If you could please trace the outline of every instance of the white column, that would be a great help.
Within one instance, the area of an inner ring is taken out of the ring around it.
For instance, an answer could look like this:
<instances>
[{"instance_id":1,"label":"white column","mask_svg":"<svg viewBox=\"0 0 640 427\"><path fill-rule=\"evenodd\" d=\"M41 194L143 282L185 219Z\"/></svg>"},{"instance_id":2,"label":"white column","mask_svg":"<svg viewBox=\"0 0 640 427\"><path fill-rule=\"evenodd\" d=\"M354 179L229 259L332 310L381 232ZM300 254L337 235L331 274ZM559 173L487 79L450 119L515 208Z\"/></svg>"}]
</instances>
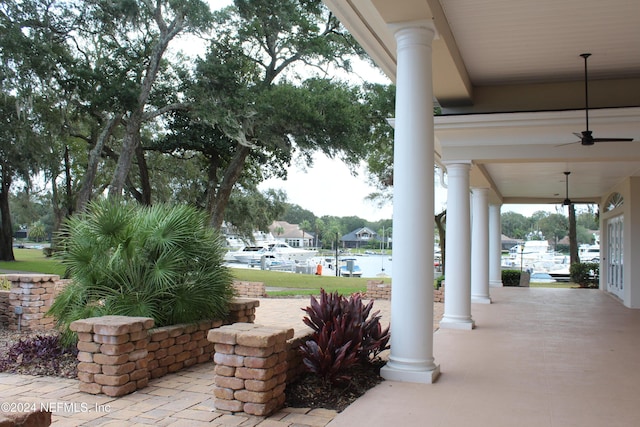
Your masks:
<instances>
[{"instance_id":1,"label":"white column","mask_svg":"<svg viewBox=\"0 0 640 427\"><path fill-rule=\"evenodd\" d=\"M489 223L488 192L488 188L474 188L472 191L472 207L473 211L472 218L471 273L471 299L472 303L480 303L491 304L489 292Z\"/></svg>"},{"instance_id":2,"label":"white column","mask_svg":"<svg viewBox=\"0 0 640 427\"><path fill-rule=\"evenodd\" d=\"M381 375L384 379L409 382L433 383L440 373L433 356L433 260L434 175L433 171L434 157L433 105L431 44L435 34L435 29L432 21L419 21L393 25L397 45L396 108L394 150L393 239L393 255L394 261L391 306L391 333L389 362L381 369Z\"/></svg>"},{"instance_id":3,"label":"white column","mask_svg":"<svg viewBox=\"0 0 640 427\"><path fill-rule=\"evenodd\" d=\"M490 287L502 287L503 285L501 277L501 259L502 247L501 218L500 205L491 204L489 207L489 283Z\"/></svg>"},{"instance_id":4,"label":"white column","mask_svg":"<svg viewBox=\"0 0 640 427\"><path fill-rule=\"evenodd\" d=\"M470 227L470 209L469 178L470 164L465 163L446 164L448 181L446 247L444 315L440 323L440 328L472 330L475 325L471 317L471 309L470 256L471 250Z\"/></svg>"}]
</instances>

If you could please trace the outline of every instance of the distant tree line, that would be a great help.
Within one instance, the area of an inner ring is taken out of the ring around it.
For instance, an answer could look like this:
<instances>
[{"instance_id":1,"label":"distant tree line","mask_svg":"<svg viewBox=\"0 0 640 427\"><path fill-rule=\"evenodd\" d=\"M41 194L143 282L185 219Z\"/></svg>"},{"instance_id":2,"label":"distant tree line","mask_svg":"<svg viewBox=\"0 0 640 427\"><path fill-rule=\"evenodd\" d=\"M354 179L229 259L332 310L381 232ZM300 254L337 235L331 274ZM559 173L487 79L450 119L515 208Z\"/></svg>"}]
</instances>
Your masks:
<instances>
[{"instance_id":1,"label":"distant tree line","mask_svg":"<svg viewBox=\"0 0 640 427\"><path fill-rule=\"evenodd\" d=\"M350 232L363 227L367 227L378 234L378 241L372 243L372 248L377 248L384 232L385 239L391 237L392 233L392 219L385 219L377 221L371 221L355 216L340 217L327 215L319 217L312 212L301 207L295 204L287 204L283 214L279 219L293 224L297 224L305 231L313 233L317 238L317 242L313 243L324 248L331 249L335 248L336 234L339 238Z\"/></svg>"},{"instance_id":2,"label":"distant tree line","mask_svg":"<svg viewBox=\"0 0 640 427\"><path fill-rule=\"evenodd\" d=\"M502 230L502 234L508 237L519 240L547 240L556 246L556 250L563 249L559 243L568 236L569 230L569 221L567 215L543 211L536 211L529 217L513 212L504 212L501 214ZM593 231L599 230L599 221L598 216L592 205L587 205L585 208L576 213L576 238L578 244L590 244L594 243Z\"/></svg>"}]
</instances>

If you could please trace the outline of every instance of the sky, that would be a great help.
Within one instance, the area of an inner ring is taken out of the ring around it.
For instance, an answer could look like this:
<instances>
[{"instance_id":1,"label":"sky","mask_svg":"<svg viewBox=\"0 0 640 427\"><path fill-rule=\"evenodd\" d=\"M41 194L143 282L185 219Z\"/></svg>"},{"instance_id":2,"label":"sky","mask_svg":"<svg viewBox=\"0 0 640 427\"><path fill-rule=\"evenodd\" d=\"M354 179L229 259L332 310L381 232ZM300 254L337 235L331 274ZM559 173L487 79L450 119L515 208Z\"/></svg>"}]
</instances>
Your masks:
<instances>
[{"instance_id":1,"label":"sky","mask_svg":"<svg viewBox=\"0 0 640 427\"><path fill-rule=\"evenodd\" d=\"M371 221L377 221L383 219L391 219L393 211L391 201L379 208L375 203L365 199L367 195L377 190L366 182L365 170L363 166L358 176L351 175L347 166L339 160L330 159L320 153L314 156L314 167L305 170L302 166L292 166L288 171L289 176L286 181L279 179L270 179L262 183L259 187L262 191L271 188L284 190L287 194L289 203L296 204L320 217L326 215L342 217L347 216L356 216ZM545 211L554 213L559 205L547 204L533 204L529 205L513 204L506 204L502 206L501 212L514 212L529 217L536 211ZM438 213L446 208L447 191L439 183L436 178L434 190L434 213ZM566 214L563 210L559 212Z\"/></svg>"},{"instance_id":2,"label":"sky","mask_svg":"<svg viewBox=\"0 0 640 427\"><path fill-rule=\"evenodd\" d=\"M346 165L339 160L329 158L322 154L315 154L313 168L307 169L294 165L287 170L289 175L286 181L279 179L270 179L260 184L259 189L264 190L271 188L284 190L287 194L289 203L296 204L320 217L325 215L342 217L347 216L356 216L371 221L377 221L381 219L390 219L392 215L392 208L389 202L380 208L376 203L364 199L377 189L368 185L364 168L360 168L358 176L353 176Z\"/></svg>"}]
</instances>

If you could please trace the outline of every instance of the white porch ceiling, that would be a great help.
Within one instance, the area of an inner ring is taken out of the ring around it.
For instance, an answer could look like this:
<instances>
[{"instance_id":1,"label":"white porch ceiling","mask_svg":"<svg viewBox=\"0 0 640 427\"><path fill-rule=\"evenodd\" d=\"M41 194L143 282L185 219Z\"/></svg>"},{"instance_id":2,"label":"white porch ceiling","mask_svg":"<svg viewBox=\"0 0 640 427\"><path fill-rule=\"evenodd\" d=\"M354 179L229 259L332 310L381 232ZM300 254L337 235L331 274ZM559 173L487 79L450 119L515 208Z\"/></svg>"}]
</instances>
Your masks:
<instances>
[{"instance_id":1,"label":"white porch ceiling","mask_svg":"<svg viewBox=\"0 0 640 427\"><path fill-rule=\"evenodd\" d=\"M440 0L473 85L484 85L581 80L582 72L580 53L589 52L593 54L589 73L596 79L640 76L640 55L637 48L640 38L640 3L636 1L620 0L599 1L595 0Z\"/></svg>"},{"instance_id":2,"label":"white porch ceiling","mask_svg":"<svg viewBox=\"0 0 640 427\"><path fill-rule=\"evenodd\" d=\"M438 31L438 38L433 45L433 81L436 100L442 107L444 115L436 118L436 148L443 161L473 160L471 186L491 186L494 200L509 203L559 203L565 196L564 171L570 171L569 195L572 200L598 201L628 176L640 176L640 27L640 2L623 0L396 0L324 0L388 76L394 81L396 64L395 41L388 23L432 18ZM590 147L577 144L563 145L577 140L572 133L585 130L584 109L584 63L579 54L592 53L589 59L589 76L590 128L596 137L632 137L636 141L629 143L601 143Z\"/></svg>"}]
</instances>

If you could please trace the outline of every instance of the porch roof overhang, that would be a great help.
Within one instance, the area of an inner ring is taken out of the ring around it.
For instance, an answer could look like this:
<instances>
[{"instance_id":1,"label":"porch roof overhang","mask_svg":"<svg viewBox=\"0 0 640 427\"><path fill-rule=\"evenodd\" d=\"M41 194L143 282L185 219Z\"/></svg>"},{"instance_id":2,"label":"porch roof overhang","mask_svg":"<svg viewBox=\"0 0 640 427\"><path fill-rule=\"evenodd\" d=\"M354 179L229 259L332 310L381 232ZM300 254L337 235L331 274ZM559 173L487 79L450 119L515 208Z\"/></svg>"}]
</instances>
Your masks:
<instances>
[{"instance_id":1,"label":"porch roof overhang","mask_svg":"<svg viewBox=\"0 0 640 427\"><path fill-rule=\"evenodd\" d=\"M433 45L433 83L435 100L442 108L443 115L435 118L436 158L445 162L472 161L471 186L492 188L490 201L508 203L561 203L565 196L565 171L570 171L569 191L572 200L598 203L614 186L630 176L640 176L640 27L636 24L640 13L640 3L623 0L542 0L535 2L522 0L323 0L391 80L395 82L396 62L396 45L390 23L428 19L433 20L438 33ZM635 138L633 143L602 143L583 147L573 134L585 130L584 61L579 55L586 52L593 54L589 59L589 128L596 136Z\"/></svg>"}]
</instances>

